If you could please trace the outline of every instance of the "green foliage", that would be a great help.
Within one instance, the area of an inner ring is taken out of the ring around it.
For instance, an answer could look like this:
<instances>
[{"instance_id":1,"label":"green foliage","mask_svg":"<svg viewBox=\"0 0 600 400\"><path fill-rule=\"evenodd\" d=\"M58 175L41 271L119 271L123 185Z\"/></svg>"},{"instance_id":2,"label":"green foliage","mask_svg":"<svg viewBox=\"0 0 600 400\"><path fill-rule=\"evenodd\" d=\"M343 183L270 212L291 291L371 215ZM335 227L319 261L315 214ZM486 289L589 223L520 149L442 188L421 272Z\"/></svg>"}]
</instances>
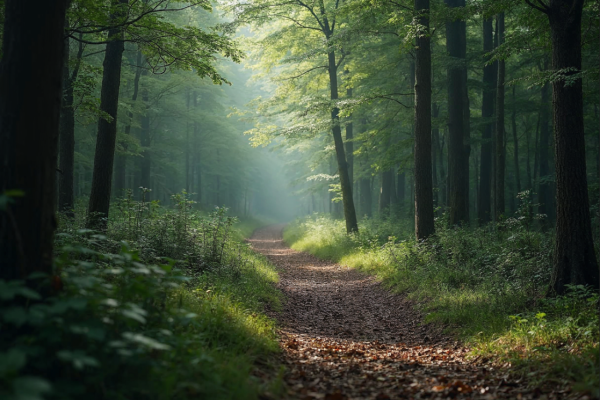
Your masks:
<instances>
[{"instance_id":1,"label":"green foliage","mask_svg":"<svg viewBox=\"0 0 600 400\"><path fill-rule=\"evenodd\" d=\"M535 221L527 193L523 193L520 213L499 225L482 228L447 228L443 216L436 221L436 236L425 242L417 243L409 229L402 229L402 222L368 220L361 224L360 234L346 235L342 222L318 215L293 222L284 233L284 239L295 249L309 252L376 275L392 290L406 293L420 304L427 320L445 324L451 332L458 334L472 346L474 355L484 356L496 362L507 362L516 365L515 372L525 375L532 384L543 381L552 381L571 384L575 389L591 393L598 392L598 343L600 338L597 321L598 295L582 287L573 287L567 297L545 298L551 273L552 237L532 229Z\"/></svg>"},{"instance_id":2,"label":"green foliage","mask_svg":"<svg viewBox=\"0 0 600 400\"><path fill-rule=\"evenodd\" d=\"M106 236L79 229L74 222L63 221L56 241L60 249L57 259L58 275L51 277L32 277L31 282L0 281L0 341L0 397L8 399L143 398L154 399L177 398L252 399L278 383L262 382L250 376L258 360L269 368L275 368L269 356L278 350L273 322L261 313L265 306L279 307L280 297L273 284L278 278L272 266L237 241L240 235L232 229L233 220L221 208L205 218L191 214L189 200L182 194L176 196L177 206L172 210L165 210L152 203L125 199L120 205L122 218L111 223ZM203 243L195 232L203 231L210 237ZM181 250L185 245L195 245L195 249ZM50 289L55 295L45 296Z\"/></svg>"}]
</instances>

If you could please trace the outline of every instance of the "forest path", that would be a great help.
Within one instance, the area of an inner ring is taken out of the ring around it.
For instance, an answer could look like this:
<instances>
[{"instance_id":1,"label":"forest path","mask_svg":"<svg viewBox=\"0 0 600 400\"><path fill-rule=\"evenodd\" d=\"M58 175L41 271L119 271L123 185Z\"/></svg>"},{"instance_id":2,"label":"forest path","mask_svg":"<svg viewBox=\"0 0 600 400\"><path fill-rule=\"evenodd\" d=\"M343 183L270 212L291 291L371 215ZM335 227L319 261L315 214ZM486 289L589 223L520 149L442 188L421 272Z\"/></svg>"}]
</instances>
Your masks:
<instances>
[{"instance_id":1,"label":"forest path","mask_svg":"<svg viewBox=\"0 0 600 400\"><path fill-rule=\"evenodd\" d=\"M442 334L438 325L422 324L421 315L415 311L412 303L401 296L388 292L374 278L348 268L290 249L282 240L283 224L258 229L249 240L255 251L262 253L279 268L280 280L278 286L286 298L282 313L270 314L280 322L280 342L283 362L287 369L285 380L290 398L301 399L349 400L354 399L412 399L481 398L485 399L508 398L538 398L539 392L528 393L521 383L511 382L506 372L473 363L465 358L468 350Z\"/></svg>"}]
</instances>

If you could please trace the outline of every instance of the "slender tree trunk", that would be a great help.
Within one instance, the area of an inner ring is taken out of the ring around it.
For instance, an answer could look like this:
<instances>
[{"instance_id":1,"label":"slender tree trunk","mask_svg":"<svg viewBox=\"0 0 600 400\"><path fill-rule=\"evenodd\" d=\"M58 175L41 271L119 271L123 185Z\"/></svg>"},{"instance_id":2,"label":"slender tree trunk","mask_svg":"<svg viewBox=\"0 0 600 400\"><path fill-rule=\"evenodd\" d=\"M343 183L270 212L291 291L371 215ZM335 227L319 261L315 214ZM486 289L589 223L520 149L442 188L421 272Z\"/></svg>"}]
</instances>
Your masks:
<instances>
[{"instance_id":1,"label":"slender tree trunk","mask_svg":"<svg viewBox=\"0 0 600 400\"><path fill-rule=\"evenodd\" d=\"M391 170L387 170L381 173L381 184L379 202L379 212L383 215L388 209L389 211L391 194L390 192L391 184L393 177Z\"/></svg>"},{"instance_id":2,"label":"slender tree trunk","mask_svg":"<svg viewBox=\"0 0 600 400\"><path fill-rule=\"evenodd\" d=\"M465 110L464 87L466 83L464 77L466 50L466 27L463 21L457 20L446 23L446 39L448 54L454 60L449 64L447 73L448 87L448 118L449 140L448 147L449 169L449 190L450 224L454 225L469 221L468 202L468 156L465 151ZM465 0L445 0L446 4L452 8L465 6Z\"/></svg>"},{"instance_id":3,"label":"slender tree trunk","mask_svg":"<svg viewBox=\"0 0 600 400\"><path fill-rule=\"evenodd\" d=\"M440 185L438 179L438 156L437 154L439 150L439 127L436 121L432 128L432 175L433 193L434 209L440 206ZM437 119L439 115L439 106L435 103L433 103L432 108L432 118Z\"/></svg>"},{"instance_id":4,"label":"slender tree trunk","mask_svg":"<svg viewBox=\"0 0 600 400\"><path fill-rule=\"evenodd\" d=\"M364 176L366 177L361 177L359 182L360 188L360 194L361 214L370 217L372 216L372 197L370 180L371 180L369 176ZM366 170L368 165L365 161L363 165Z\"/></svg>"},{"instance_id":5,"label":"slender tree trunk","mask_svg":"<svg viewBox=\"0 0 600 400\"><path fill-rule=\"evenodd\" d=\"M434 233L433 185L432 180L431 99L431 56L429 30L429 0L415 0L414 4L415 12L422 30L417 33L415 55L415 118L415 138L414 155L415 177L415 232L417 240L425 240Z\"/></svg>"},{"instance_id":6,"label":"slender tree trunk","mask_svg":"<svg viewBox=\"0 0 600 400\"><path fill-rule=\"evenodd\" d=\"M530 191L532 188L532 184L531 161L531 133L527 123L525 127L526 137L526 169L527 187Z\"/></svg>"},{"instance_id":7,"label":"slender tree trunk","mask_svg":"<svg viewBox=\"0 0 600 400\"><path fill-rule=\"evenodd\" d=\"M78 71L78 66L73 73L72 79L69 66L69 46L70 38L64 39L64 49L65 59L63 67L63 95L61 109L60 124L59 147L59 164L58 187L58 210L70 218L74 217L74 191L73 187L74 165L75 141L74 137L75 129L75 112L73 107L74 99L73 85L75 81ZM78 54L78 60L80 60L83 47L80 43L80 50ZM68 20L65 25L68 26Z\"/></svg>"},{"instance_id":8,"label":"slender tree trunk","mask_svg":"<svg viewBox=\"0 0 600 400\"><path fill-rule=\"evenodd\" d=\"M539 205L538 209L540 214L546 214L549 219L551 215L552 199L552 194L551 185L549 181L550 177L550 143L551 139L550 122L550 89L549 84L545 84L542 88L541 95L540 131L539 145L538 149L539 155L538 191Z\"/></svg>"},{"instance_id":9,"label":"slender tree trunk","mask_svg":"<svg viewBox=\"0 0 600 400\"><path fill-rule=\"evenodd\" d=\"M339 108L335 105L331 110L332 131L334 142L343 201L343 209L346 225L347 233L358 232L358 227L355 208L352 193L352 182L350 179L344 145L341 132L339 113ZM332 47L328 49L328 70L330 86L330 99L333 101L338 100L339 96L338 91L338 83L336 58L334 49ZM332 38L333 34L332 28L329 23L326 13L324 3L320 0L319 5L322 21L322 31L328 41Z\"/></svg>"},{"instance_id":10,"label":"slender tree trunk","mask_svg":"<svg viewBox=\"0 0 600 400\"><path fill-rule=\"evenodd\" d=\"M110 120L100 117L98 123L98 130L91 190L88 209L89 215L87 224L89 228L106 230L110 204L113 168L116 140L118 103L121 78L122 55L124 50L123 33L122 27L109 29L108 37L113 38L106 46L105 56L103 66L103 75L101 93L100 110L109 116ZM129 0L120 0L112 3L118 6L125 6ZM119 19L122 10L119 10L112 19L115 21Z\"/></svg>"},{"instance_id":11,"label":"slender tree trunk","mask_svg":"<svg viewBox=\"0 0 600 400\"><path fill-rule=\"evenodd\" d=\"M496 159L495 168L495 177L494 181L495 185L494 196L494 220L499 221L501 216L505 214L505 193L504 189L505 181L505 147L504 143L505 129L505 124L504 120L505 116L505 104L504 106L505 94L504 82L505 80L505 60L498 60L498 75L496 99L495 159ZM502 45L504 41L504 12L497 15L498 27L498 35L499 45Z\"/></svg>"},{"instance_id":12,"label":"slender tree trunk","mask_svg":"<svg viewBox=\"0 0 600 400\"><path fill-rule=\"evenodd\" d=\"M331 111L332 129L336 153L336 157L341 186L344 217L346 222L346 229L348 233L357 232L358 228L356 215L352 193L352 183L350 180L343 139L342 140L339 112L339 108L334 106ZM328 57L328 66L330 86L330 96L331 100L338 100L337 73L337 69L334 50L330 50Z\"/></svg>"},{"instance_id":13,"label":"slender tree trunk","mask_svg":"<svg viewBox=\"0 0 600 400\"><path fill-rule=\"evenodd\" d=\"M352 115L349 116L350 121L346 125L345 130L346 136L345 149L348 168L348 174L351 185L353 185L354 181L354 160L353 135L353 128ZM346 89L346 96L349 100L353 95L351 86ZM347 74L350 72L346 69L345 73Z\"/></svg>"},{"instance_id":14,"label":"slender tree trunk","mask_svg":"<svg viewBox=\"0 0 600 400\"><path fill-rule=\"evenodd\" d=\"M189 132L190 128L190 124L189 119L186 123L186 138L185 145L186 143L185 154L185 183L186 193L191 193L190 182L190 136ZM189 87L186 91L186 104L188 116L189 118L190 110L190 92Z\"/></svg>"},{"instance_id":15,"label":"slender tree trunk","mask_svg":"<svg viewBox=\"0 0 600 400\"><path fill-rule=\"evenodd\" d=\"M117 194L121 194L127 187L126 180L127 158L127 154L116 154L115 171L115 189ZM139 89L139 82L142 70L142 53L138 49L136 59L136 73L135 71L132 99L132 108L137 100ZM131 124L133 117L133 112L129 110L128 117L128 122L125 127L124 134L129 137L131 130ZM128 151L128 145L126 141L123 141L121 145L124 153Z\"/></svg>"},{"instance_id":16,"label":"slender tree trunk","mask_svg":"<svg viewBox=\"0 0 600 400\"><path fill-rule=\"evenodd\" d=\"M521 192L521 182L519 166L519 145L517 132L516 113L516 86L513 86L512 97L512 116L511 121L512 125L514 148L514 163L515 177L516 193Z\"/></svg>"},{"instance_id":17,"label":"slender tree trunk","mask_svg":"<svg viewBox=\"0 0 600 400\"><path fill-rule=\"evenodd\" d=\"M480 161L480 178L478 202L478 219L480 224L488 223L491 219L491 203L492 143L493 122L491 120L494 113L494 105L495 83L496 79L494 76L495 69L493 64L483 66L483 73L482 117L484 121L482 133L481 156ZM494 46L493 41L493 33L492 18L483 20L483 43L484 52L488 53L492 51ZM490 56L486 56L486 61L489 61Z\"/></svg>"},{"instance_id":18,"label":"slender tree trunk","mask_svg":"<svg viewBox=\"0 0 600 400\"><path fill-rule=\"evenodd\" d=\"M55 208L56 202L56 169L63 69L64 63L64 28L67 0L5 0L4 7L2 58L0 65L0 165L0 193L11 196L13 201L0 211L0 279L26 279L33 272L53 273L53 243L56 224Z\"/></svg>"},{"instance_id":19,"label":"slender tree trunk","mask_svg":"<svg viewBox=\"0 0 600 400\"><path fill-rule=\"evenodd\" d=\"M438 150L437 153L439 158L440 180L440 190L439 188L440 196L440 207L441 205L440 213L442 213L444 209L448 205L447 198L448 191L447 190L447 179L448 179L444 165L444 147L445 141L443 136L440 137L438 142L433 144L438 146ZM438 128L438 132L440 131Z\"/></svg>"},{"instance_id":20,"label":"slender tree trunk","mask_svg":"<svg viewBox=\"0 0 600 400\"><path fill-rule=\"evenodd\" d=\"M594 250L589 205L586 168L582 82L580 78L568 85L559 80L553 82L553 117L555 149L556 181L556 239L554 253L554 266L552 276L552 290L559 295L566 292L568 284L587 285L599 289L599 269ZM549 17L552 47L552 69L556 70L573 69L566 74L573 74L580 71L582 66L581 45L581 19L584 0L550 0L547 12Z\"/></svg>"},{"instance_id":21,"label":"slender tree trunk","mask_svg":"<svg viewBox=\"0 0 600 400\"><path fill-rule=\"evenodd\" d=\"M151 189L151 153L150 149L151 143L150 126L149 103L148 88L142 88L142 100L145 105L145 109L144 113L141 117L140 136L140 142L142 149L140 161L140 185L144 188ZM146 192L146 200L149 201L152 199L151 192Z\"/></svg>"}]
</instances>

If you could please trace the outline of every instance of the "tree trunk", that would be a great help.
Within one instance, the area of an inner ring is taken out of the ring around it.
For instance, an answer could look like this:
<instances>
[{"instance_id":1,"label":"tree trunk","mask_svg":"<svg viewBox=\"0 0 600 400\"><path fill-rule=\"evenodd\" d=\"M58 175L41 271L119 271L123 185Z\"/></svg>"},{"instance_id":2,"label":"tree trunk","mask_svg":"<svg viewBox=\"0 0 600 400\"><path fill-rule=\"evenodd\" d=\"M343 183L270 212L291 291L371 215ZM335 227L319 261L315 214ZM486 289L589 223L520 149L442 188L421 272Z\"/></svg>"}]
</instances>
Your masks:
<instances>
[{"instance_id":1,"label":"tree trunk","mask_svg":"<svg viewBox=\"0 0 600 400\"><path fill-rule=\"evenodd\" d=\"M480 224L485 224L491 220L491 203L492 143L493 124L491 120L494 114L495 72L494 64L484 66L483 71L482 117L484 120L481 149L478 206L478 219ZM492 18L483 20L483 48L485 53L491 52L494 46L493 41L493 33ZM486 62L489 61L490 56L486 56Z\"/></svg>"},{"instance_id":2,"label":"tree trunk","mask_svg":"<svg viewBox=\"0 0 600 400\"><path fill-rule=\"evenodd\" d=\"M353 185L354 181L354 161L353 136L353 130L352 115L349 116L350 121L346 125L345 131L346 135L345 140L346 138L345 146L346 156L348 168L348 173L350 184ZM346 93L347 98L352 98L352 88L347 88ZM348 73L348 70L345 71Z\"/></svg>"},{"instance_id":3,"label":"tree trunk","mask_svg":"<svg viewBox=\"0 0 600 400\"><path fill-rule=\"evenodd\" d=\"M100 117L98 123L98 130L91 190L89 204L87 228L106 229L110 205L112 174L116 141L118 103L121 78L122 55L124 50L123 34L122 27L109 29L108 36L111 40L106 46L105 56L103 66L103 73L100 110L110 116L110 121ZM129 0L118 0L117 6L126 5ZM112 19L117 20L120 13L120 9Z\"/></svg>"},{"instance_id":4,"label":"tree trunk","mask_svg":"<svg viewBox=\"0 0 600 400\"><path fill-rule=\"evenodd\" d=\"M123 154L117 154L115 165L115 189L117 194L121 194L127 188L126 179L127 155ZM139 82L142 70L142 54L140 50L137 51L136 64L137 66L134 78L134 83L132 99L132 108L137 100L139 89ZM128 114L128 122L123 133L127 136L130 135L131 129L131 124L133 117L133 113L131 110ZM124 153L128 150L128 146L126 142L123 142L122 145Z\"/></svg>"},{"instance_id":5,"label":"tree trunk","mask_svg":"<svg viewBox=\"0 0 600 400\"><path fill-rule=\"evenodd\" d=\"M73 84L76 79L71 80L69 64L69 46L70 38L65 38L64 43L63 88L63 95L61 109L59 143L59 160L58 191L58 210L70 218L74 217L74 194L73 187L74 165L75 141L74 137L75 125L75 114L73 106L74 100ZM72 74L76 77L77 71ZM68 26L68 20L65 25Z\"/></svg>"},{"instance_id":6,"label":"tree trunk","mask_svg":"<svg viewBox=\"0 0 600 400\"><path fill-rule=\"evenodd\" d=\"M550 129L550 89L549 84L545 84L542 88L541 95L540 129L539 148L538 146L539 157L538 155L539 165L538 180L539 184L538 189L538 196L539 200L538 213L547 215L550 218L552 203L552 194L550 182L550 168L549 163L551 134Z\"/></svg>"},{"instance_id":7,"label":"tree trunk","mask_svg":"<svg viewBox=\"0 0 600 400\"><path fill-rule=\"evenodd\" d=\"M505 60L498 60L498 75L496 99L496 113L495 146L495 177L494 182L495 186L494 195L494 220L499 221L501 216L505 214L505 195L504 191L505 177L505 147L504 143L505 129L505 125L504 121L505 115L504 108L505 92L504 84L505 76ZM504 12L497 15L498 27L498 37L499 45L502 45L504 41Z\"/></svg>"},{"instance_id":8,"label":"tree trunk","mask_svg":"<svg viewBox=\"0 0 600 400\"><path fill-rule=\"evenodd\" d=\"M446 39L449 56L454 59L449 64L447 73L448 87L448 118L449 140L448 146L449 170L449 190L450 224L454 225L467 222L469 218L468 205L468 158L465 152L465 131L464 88L465 83L464 76L466 49L466 26L463 21L455 20L446 23ZM464 7L465 0L444 0L449 7Z\"/></svg>"},{"instance_id":9,"label":"tree trunk","mask_svg":"<svg viewBox=\"0 0 600 400\"><path fill-rule=\"evenodd\" d=\"M521 182L519 166L519 145L517 132L516 113L516 86L513 86L512 97L512 116L511 121L512 125L514 148L514 159L515 181L516 193L518 194L521 190Z\"/></svg>"},{"instance_id":10,"label":"tree trunk","mask_svg":"<svg viewBox=\"0 0 600 400\"><path fill-rule=\"evenodd\" d=\"M140 142L142 149L140 161L140 186L144 188L151 189L151 155L150 148L151 144L150 127L149 104L148 88L142 88L142 100L146 107L144 113L141 117L140 136ZM150 201L152 197L150 192L146 192L145 200Z\"/></svg>"},{"instance_id":11,"label":"tree trunk","mask_svg":"<svg viewBox=\"0 0 600 400\"><path fill-rule=\"evenodd\" d=\"M414 5L419 20L419 24L423 30L417 33L415 54L415 118L415 137L414 156L415 178L415 232L417 240L423 240L434 234L433 188L432 177L432 150L431 127L431 59L429 28L429 0L415 0Z\"/></svg>"},{"instance_id":12,"label":"tree trunk","mask_svg":"<svg viewBox=\"0 0 600 400\"><path fill-rule=\"evenodd\" d=\"M568 284L587 285L599 289L599 269L594 251L589 204L586 168L582 82L580 78L568 86L561 80L553 81L553 102L556 179L556 237L552 278L552 290L559 295L566 292ZM550 0L548 12L551 31L552 53L552 70L573 69L566 74L573 74L581 71L581 18L583 6L583 0Z\"/></svg>"},{"instance_id":13,"label":"tree trunk","mask_svg":"<svg viewBox=\"0 0 600 400\"><path fill-rule=\"evenodd\" d=\"M437 153L439 149L438 147L439 137L439 127L436 123L432 128L432 170L433 199L434 209L440 205L439 193L438 168L438 157ZM435 103L433 103L432 108L432 118L436 120L439 115L439 106Z\"/></svg>"},{"instance_id":14,"label":"tree trunk","mask_svg":"<svg viewBox=\"0 0 600 400\"><path fill-rule=\"evenodd\" d=\"M358 232L358 227L352 192L352 182L350 181L343 139L342 140L339 112L339 108L335 106L331 109L332 131L336 153L336 157L341 186L343 205L343 209L346 225L347 233ZM337 69L334 50L330 50L328 54L328 68L330 84L330 98L333 102L338 99L337 75Z\"/></svg>"},{"instance_id":15,"label":"tree trunk","mask_svg":"<svg viewBox=\"0 0 600 400\"><path fill-rule=\"evenodd\" d=\"M359 182L360 188L360 194L361 214L370 217L372 216L372 199L371 186L370 182L371 180L369 176L365 176L360 178ZM367 170L368 164L366 161L362 165Z\"/></svg>"},{"instance_id":16,"label":"tree trunk","mask_svg":"<svg viewBox=\"0 0 600 400\"><path fill-rule=\"evenodd\" d=\"M0 193L12 197L13 201L0 211L0 279L24 279L34 272L52 273L54 232L56 225L55 209L56 201L56 169L63 69L64 63L64 28L67 0L6 0L4 4L4 18L2 52L2 59L0 63L0 182Z\"/></svg>"},{"instance_id":17,"label":"tree trunk","mask_svg":"<svg viewBox=\"0 0 600 400\"><path fill-rule=\"evenodd\" d=\"M391 186L391 182L393 178L392 170L386 170L381 175L381 184L379 202L379 211L382 216L390 207L390 203L391 195L390 190Z\"/></svg>"}]
</instances>

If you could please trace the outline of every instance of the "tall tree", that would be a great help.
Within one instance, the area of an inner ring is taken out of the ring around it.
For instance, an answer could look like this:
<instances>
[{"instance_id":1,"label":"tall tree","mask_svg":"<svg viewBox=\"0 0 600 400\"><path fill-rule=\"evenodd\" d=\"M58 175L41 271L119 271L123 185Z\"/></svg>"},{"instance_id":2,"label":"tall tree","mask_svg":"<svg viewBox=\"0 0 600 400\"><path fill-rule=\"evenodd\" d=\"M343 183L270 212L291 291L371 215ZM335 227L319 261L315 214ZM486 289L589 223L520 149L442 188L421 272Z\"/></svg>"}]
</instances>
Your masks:
<instances>
[{"instance_id":1,"label":"tall tree","mask_svg":"<svg viewBox=\"0 0 600 400\"><path fill-rule=\"evenodd\" d=\"M78 76L84 48L83 43L79 42L78 50L75 61L75 67L71 73L69 66L70 38L66 38L64 43L65 47L65 59L63 69L63 96L61 110L59 144L58 209L71 217L74 215L74 167L75 145L75 120L74 97L74 86ZM64 25L68 26L68 20L66 20Z\"/></svg>"},{"instance_id":2,"label":"tall tree","mask_svg":"<svg viewBox=\"0 0 600 400\"><path fill-rule=\"evenodd\" d=\"M145 109L143 115L141 116L140 133L140 143L142 147L142 152L140 160L140 185L144 188L151 188L151 163L152 165L150 146L151 146L150 123L150 113L148 89L144 86L141 91L142 93L142 100L144 103ZM146 200L151 200L151 192L146 192Z\"/></svg>"},{"instance_id":3,"label":"tall tree","mask_svg":"<svg viewBox=\"0 0 600 400\"><path fill-rule=\"evenodd\" d=\"M121 194L123 190L127 188L126 181L127 159L126 154L117 154L115 162L115 189L117 194ZM141 50L138 49L136 56L136 67L133 85L133 92L131 100L133 106L137 100L139 91L139 83L142 71L142 60L143 58ZM128 120L124 130L124 134L126 137L130 135L132 122L134 114L132 109L128 114ZM121 145L124 153L128 152L128 145L125 139Z\"/></svg>"},{"instance_id":4,"label":"tall tree","mask_svg":"<svg viewBox=\"0 0 600 400\"><path fill-rule=\"evenodd\" d=\"M465 105L464 92L466 83L464 70L466 69L465 61L466 55L466 24L458 18L446 22L446 45L449 56L453 59L448 63L447 72L448 102L448 127L449 137L448 150L449 166L448 170L449 178L449 190L450 224L455 225L469 220L468 199L468 157L465 150ZM444 0L450 8L465 7L465 0Z\"/></svg>"},{"instance_id":5,"label":"tall tree","mask_svg":"<svg viewBox=\"0 0 600 400\"><path fill-rule=\"evenodd\" d=\"M434 234L433 191L432 174L431 103L431 59L429 21L429 0L415 0L414 5L418 27L416 37L415 60L415 116L414 120L415 126L414 164L415 170L415 231L417 240L423 240Z\"/></svg>"},{"instance_id":6,"label":"tall tree","mask_svg":"<svg viewBox=\"0 0 600 400\"><path fill-rule=\"evenodd\" d=\"M589 205L586 169L583 106L583 89L581 76L576 76L582 69L581 34L581 23L584 0L550 0L547 4L539 0L535 3L525 0L530 6L546 14L549 20L552 49L552 67L555 72L561 74L564 79L556 79L552 82L553 94L553 115L556 175L556 230L552 279L551 287L553 292L559 295L565 293L569 284L588 285L598 289L600 285L600 274L593 243Z\"/></svg>"},{"instance_id":7,"label":"tall tree","mask_svg":"<svg viewBox=\"0 0 600 400\"><path fill-rule=\"evenodd\" d=\"M492 140L493 124L491 120L494 114L495 72L494 63L489 63L490 57L489 53L493 50L493 25L492 18L487 18L483 20L483 47L486 63L483 68L482 117L484 121L482 132L481 154L480 161L480 186L478 198L478 219L480 224L491 221L491 215L492 149Z\"/></svg>"},{"instance_id":8,"label":"tall tree","mask_svg":"<svg viewBox=\"0 0 600 400\"><path fill-rule=\"evenodd\" d=\"M516 193L519 193L521 190L521 180L519 166L519 144L517 130L517 124L516 117L517 113L516 106L516 86L513 86L512 95L512 110L511 121L513 137L514 149L514 157L515 183Z\"/></svg>"},{"instance_id":9,"label":"tall tree","mask_svg":"<svg viewBox=\"0 0 600 400\"><path fill-rule=\"evenodd\" d=\"M494 194L494 218L497 222L505 212L505 193L504 189L505 181L505 147L504 143L505 131L505 103L505 89L504 85L505 81L505 61L501 58L498 62L498 75L496 93L496 118L495 141L495 176L494 183L495 187ZM502 45L504 41L504 12L497 14L498 38L499 45Z\"/></svg>"},{"instance_id":10,"label":"tall tree","mask_svg":"<svg viewBox=\"0 0 600 400\"><path fill-rule=\"evenodd\" d=\"M302 76L311 71L322 69L326 69L328 74L329 92L329 98L332 104L329 115L341 188L343 208L347 233L358 231L358 226L354 202L352 194L352 183L349 176L347 156L341 130L340 119L338 77L338 71L345 56L338 45L335 34L339 24L338 17L340 2L336 1L326 5L324 0L317 0L311 3L298 0L283 3L269 0L265 1L257 0L252 2L243 2L236 6L238 15L237 22L256 22L263 25L274 18L282 19L292 23L292 28L306 32L318 32L325 47L322 49L326 54L325 64L309 70L297 76ZM339 49L342 55L338 59L335 52ZM309 35L303 36L309 41Z\"/></svg>"},{"instance_id":11,"label":"tall tree","mask_svg":"<svg viewBox=\"0 0 600 400\"><path fill-rule=\"evenodd\" d=\"M53 236L56 225L55 208L55 182L64 55L64 28L67 0L6 0L4 4L4 18L2 52L2 59L0 63L0 153L0 192L6 196L11 196L11 201L0 212L0 279L25 279L33 272L51 273L53 262Z\"/></svg>"},{"instance_id":12,"label":"tall tree","mask_svg":"<svg viewBox=\"0 0 600 400\"><path fill-rule=\"evenodd\" d=\"M124 50L123 29L118 23L125 13L125 7L129 0L113 0L112 4L114 6L112 18L116 25L108 31L108 36L111 40L107 43L104 57L100 107L101 111L107 114L108 118L101 116L98 121L98 129L91 190L88 210L89 214L88 227L105 229L109 210L111 194L111 188L117 129L117 114L121 77L122 55Z\"/></svg>"},{"instance_id":13,"label":"tall tree","mask_svg":"<svg viewBox=\"0 0 600 400\"><path fill-rule=\"evenodd\" d=\"M550 163L551 137L550 122L551 114L550 109L551 105L550 92L550 85L547 83L542 86L541 92L539 142L537 148L538 156L537 154L539 172L537 170L538 184L538 204L539 202L538 212L549 217L553 214L551 208L553 204L551 185L549 180L550 170ZM542 69L547 71L547 65Z\"/></svg>"}]
</instances>

